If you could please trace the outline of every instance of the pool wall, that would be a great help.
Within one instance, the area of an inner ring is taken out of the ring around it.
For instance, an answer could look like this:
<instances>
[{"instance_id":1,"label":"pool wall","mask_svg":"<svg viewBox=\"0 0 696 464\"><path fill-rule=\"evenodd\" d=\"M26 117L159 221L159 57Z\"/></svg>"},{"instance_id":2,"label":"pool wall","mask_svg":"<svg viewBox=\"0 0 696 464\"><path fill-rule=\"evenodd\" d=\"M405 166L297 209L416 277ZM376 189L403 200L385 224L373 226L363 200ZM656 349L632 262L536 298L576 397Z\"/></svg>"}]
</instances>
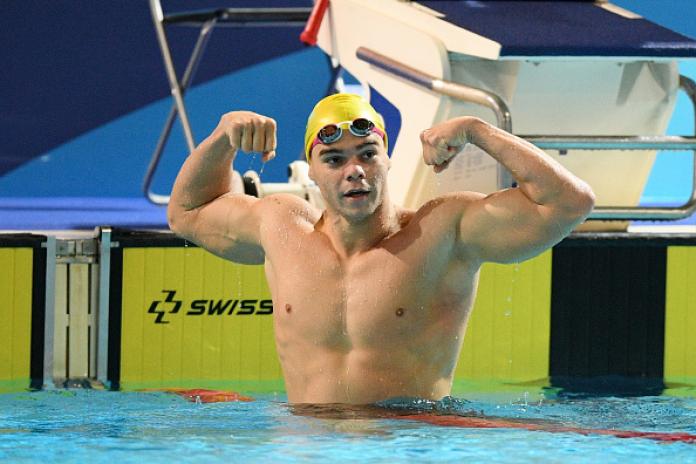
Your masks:
<instances>
[{"instance_id":1,"label":"pool wall","mask_svg":"<svg viewBox=\"0 0 696 464\"><path fill-rule=\"evenodd\" d=\"M0 236L0 271L3 275L0 279L0 392L18 390L41 385L44 349L45 279L46 260L45 237L28 234L16 234L11 236Z\"/></svg>"},{"instance_id":2,"label":"pool wall","mask_svg":"<svg viewBox=\"0 0 696 464\"><path fill-rule=\"evenodd\" d=\"M31 387L99 384L124 390L171 387L231 388L252 393L284 390L273 337L271 298L261 266L245 266L225 261L166 232L113 230L109 245L96 262L109 268L99 276L87 271L85 286L94 296L82 296L75 276L67 291L46 285L52 260L46 258L45 237L4 235L0 249L0 264L12 274L0 290L0 297L9 303L0 307L1 329L0 387L7 391ZM622 379L627 392L658 393L682 386L696 392L696 342L691 335L696 324L696 304L691 287L696 271L696 236L590 233L572 235L554 248L524 263L507 265L487 264L482 267L479 289L455 375L455 392L471 385L499 384L599 391L615 389L614 379ZM77 294L86 304L70 304Z\"/></svg>"}]
</instances>

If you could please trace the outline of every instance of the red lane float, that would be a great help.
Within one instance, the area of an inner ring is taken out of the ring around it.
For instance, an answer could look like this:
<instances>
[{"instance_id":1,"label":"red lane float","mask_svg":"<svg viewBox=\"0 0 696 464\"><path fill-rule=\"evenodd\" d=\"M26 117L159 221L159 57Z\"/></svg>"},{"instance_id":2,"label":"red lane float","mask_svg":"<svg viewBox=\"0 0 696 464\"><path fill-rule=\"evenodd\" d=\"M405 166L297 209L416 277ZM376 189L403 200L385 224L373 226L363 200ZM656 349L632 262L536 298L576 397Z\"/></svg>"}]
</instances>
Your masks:
<instances>
[{"instance_id":1,"label":"red lane float","mask_svg":"<svg viewBox=\"0 0 696 464\"><path fill-rule=\"evenodd\" d=\"M174 393L191 402L211 403L222 402L249 402L254 401L254 398L242 395L237 392L231 391L200 389L192 389L171 388L160 390L170 393Z\"/></svg>"},{"instance_id":2,"label":"red lane float","mask_svg":"<svg viewBox=\"0 0 696 464\"><path fill-rule=\"evenodd\" d=\"M543 423L527 422L496 418L471 417L451 415L419 414L388 416L391 418L423 422L439 426L470 428L505 428L554 433L575 433L583 435L605 435L620 438L641 438L664 442L696 443L696 435L678 432L673 433L663 432L649 432L608 429L597 429L572 427ZM255 400L251 397L242 395L237 392L231 391L199 389L168 388L160 391L176 394L185 399L192 402L210 403L221 402L248 402Z\"/></svg>"},{"instance_id":3,"label":"red lane float","mask_svg":"<svg viewBox=\"0 0 696 464\"><path fill-rule=\"evenodd\" d=\"M553 433L575 433L585 435L607 435L619 438L642 438L665 442L675 442L696 443L696 435L685 433L673 433L633 431L606 429L596 429L560 426L559 425L524 422L520 422L503 419L458 416L448 415L418 414L414 415L396 416L396 418L424 422L434 425L469 428L504 428L521 429L533 431L541 431Z\"/></svg>"}]
</instances>

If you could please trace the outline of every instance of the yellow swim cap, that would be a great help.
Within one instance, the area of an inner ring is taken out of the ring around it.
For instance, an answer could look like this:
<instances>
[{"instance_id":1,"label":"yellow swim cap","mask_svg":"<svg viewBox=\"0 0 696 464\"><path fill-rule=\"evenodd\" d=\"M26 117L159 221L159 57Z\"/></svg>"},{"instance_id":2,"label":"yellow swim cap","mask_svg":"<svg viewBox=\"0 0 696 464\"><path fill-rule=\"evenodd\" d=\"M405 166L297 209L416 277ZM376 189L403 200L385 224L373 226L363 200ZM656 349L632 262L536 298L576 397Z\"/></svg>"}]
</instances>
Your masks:
<instances>
[{"instance_id":1,"label":"yellow swim cap","mask_svg":"<svg viewBox=\"0 0 696 464\"><path fill-rule=\"evenodd\" d=\"M309 117L307 123L305 137L305 154L308 161L310 157L310 149L312 144L320 129L329 124L335 124L346 121L352 121L359 118L364 118L370 120L385 134L384 138L385 150L387 147L387 139L384 121L381 115L362 97L355 94L339 93L324 98L317 103Z\"/></svg>"}]
</instances>

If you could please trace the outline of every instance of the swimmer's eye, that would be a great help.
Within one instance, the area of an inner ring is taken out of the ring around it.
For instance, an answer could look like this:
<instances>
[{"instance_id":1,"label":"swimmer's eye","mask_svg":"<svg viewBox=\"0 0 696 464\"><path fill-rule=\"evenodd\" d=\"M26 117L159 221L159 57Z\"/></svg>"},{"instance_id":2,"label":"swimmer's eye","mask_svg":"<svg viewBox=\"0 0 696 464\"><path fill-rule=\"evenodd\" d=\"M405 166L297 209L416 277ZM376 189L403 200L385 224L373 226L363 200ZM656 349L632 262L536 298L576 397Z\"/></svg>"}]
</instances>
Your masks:
<instances>
[{"instance_id":1,"label":"swimmer's eye","mask_svg":"<svg viewBox=\"0 0 696 464\"><path fill-rule=\"evenodd\" d=\"M323 158L323 162L329 165L337 165L341 163L342 162L342 158L338 156L329 156Z\"/></svg>"},{"instance_id":2,"label":"swimmer's eye","mask_svg":"<svg viewBox=\"0 0 696 464\"><path fill-rule=\"evenodd\" d=\"M363 159L369 160L375 157L377 154L375 150L368 150L363 152L362 151L361 157L362 155Z\"/></svg>"}]
</instances>

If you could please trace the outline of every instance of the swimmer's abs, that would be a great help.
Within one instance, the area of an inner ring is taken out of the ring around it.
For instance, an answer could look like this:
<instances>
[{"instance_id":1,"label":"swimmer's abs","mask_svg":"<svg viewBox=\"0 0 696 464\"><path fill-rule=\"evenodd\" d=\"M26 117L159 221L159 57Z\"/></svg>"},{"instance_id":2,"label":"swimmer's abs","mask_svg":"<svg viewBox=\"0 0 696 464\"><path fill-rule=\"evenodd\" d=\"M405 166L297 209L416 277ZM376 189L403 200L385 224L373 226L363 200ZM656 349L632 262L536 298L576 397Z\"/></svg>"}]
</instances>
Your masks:
<instances>
[{"instance_id":1,"label":"swimmer's abs","mask_svg":"<svg viewBox=\"0 0 696 464\"><path fill-rule=\"evenodd\" d=\"M376 352L374 356L367 353L355 351L341 356L327 353L325 357L317 352L296 370L287 364L283 366L286 371L286 384L289 400L295 403L330 403L369 404L394 397L413 397L433 399L439 399L449 394L451 386L451 373L443 375L441 371L433 370L431 366L417 362L410 356L401 356L397 353L392 355Z\"/></svg>"}]
</instances>

